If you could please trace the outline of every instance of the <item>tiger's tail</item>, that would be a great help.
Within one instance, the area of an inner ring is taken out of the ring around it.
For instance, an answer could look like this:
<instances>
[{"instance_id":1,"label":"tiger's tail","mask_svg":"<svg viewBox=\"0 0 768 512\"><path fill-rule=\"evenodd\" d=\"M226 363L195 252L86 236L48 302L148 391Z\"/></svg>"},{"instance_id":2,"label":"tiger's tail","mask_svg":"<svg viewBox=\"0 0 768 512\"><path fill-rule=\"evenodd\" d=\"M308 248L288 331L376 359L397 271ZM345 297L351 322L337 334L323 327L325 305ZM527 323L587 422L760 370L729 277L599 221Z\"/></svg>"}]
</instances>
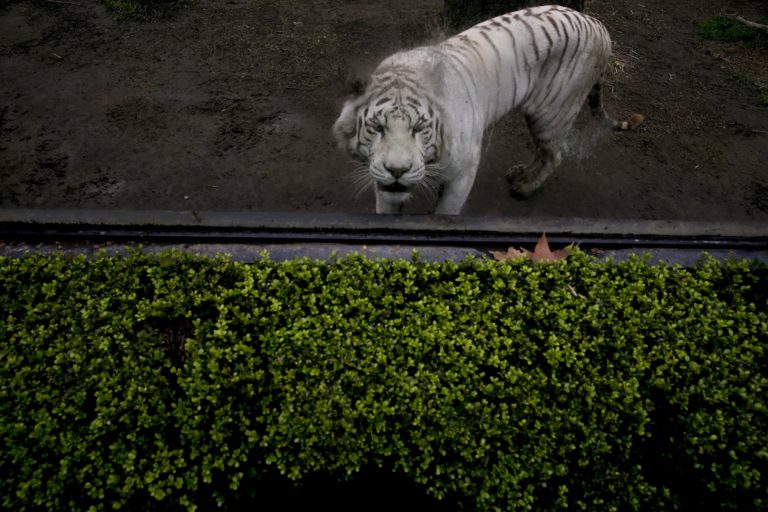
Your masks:
<instances>
[{"instance_id":1,"label":"tiger's tail","mask_svg":"<svg viewBox=\"0 0 768 512\"><path fill-rule=\"evenodd\" d=\"M593 86L589 94L588 99L589 106L594 117L607 121L613 130L620 131L625 131L633 129L639 125L644 121L644 116L638 113L634 113L627 120L618 121L612 118L604 109L602 95L602 82L598 81Z\"/></svg>"}]
</instances>

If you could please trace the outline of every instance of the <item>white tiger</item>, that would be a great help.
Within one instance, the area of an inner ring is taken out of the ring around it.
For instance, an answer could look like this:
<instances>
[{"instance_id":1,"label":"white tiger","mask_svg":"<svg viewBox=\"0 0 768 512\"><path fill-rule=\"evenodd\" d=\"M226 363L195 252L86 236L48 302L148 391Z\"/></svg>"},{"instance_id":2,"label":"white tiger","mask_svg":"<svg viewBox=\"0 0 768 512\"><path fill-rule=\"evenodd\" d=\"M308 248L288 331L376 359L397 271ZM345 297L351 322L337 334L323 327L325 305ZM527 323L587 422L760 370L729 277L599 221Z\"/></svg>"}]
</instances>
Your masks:
<instances>
[{"instance_id":1,"label":"white tiger","mask_svg":"<svg viewBox=\"0 0 768 512\"><path fill-rule=\"evenodd\" d=\"M418 187L431 194L441 189L435 213L459 214L473 185L481 155L482 141L485 130L510 110L519 110L524 114L536 146L535 156L528 166L517 165L506 172L512 193L527 197L540 187L562 160L565 140L584 101L588 97L592 113L619 130L627 130L642 122L643 117L636 113L628 121L618 122L610 118L602 108L601 81L611 50L611 40L605 27L594 18L561 6L543 6L514 12L485 21L439 44L395 53L379 64L363 94L346 102L333 128L337 141L362 163L365 182L375 187L377 213L399 213Z\"/></svg>"}]
</instances>

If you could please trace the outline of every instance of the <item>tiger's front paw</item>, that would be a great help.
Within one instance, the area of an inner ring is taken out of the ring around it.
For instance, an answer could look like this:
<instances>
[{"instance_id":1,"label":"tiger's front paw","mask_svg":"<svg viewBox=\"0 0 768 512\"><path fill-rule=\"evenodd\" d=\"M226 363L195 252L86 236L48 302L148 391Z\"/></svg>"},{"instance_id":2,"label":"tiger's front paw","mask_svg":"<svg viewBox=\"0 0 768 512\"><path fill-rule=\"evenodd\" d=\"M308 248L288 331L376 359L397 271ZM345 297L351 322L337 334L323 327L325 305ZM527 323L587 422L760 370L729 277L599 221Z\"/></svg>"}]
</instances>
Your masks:
<instances>
[{"instance_id":1,"label":"tiger's front paw","mask_svg":"<svg viewBox=\"0 0 768 512\"><path fill-rule=\"evenodd\" d=\"M535 192L536 188L531 185L527 170L527 166L519 164L514 166L507 170L506 174L506 178L509 186L509 190L512 195L518 196L524 198L528 198Z\"/></svg>"}]
</instances>

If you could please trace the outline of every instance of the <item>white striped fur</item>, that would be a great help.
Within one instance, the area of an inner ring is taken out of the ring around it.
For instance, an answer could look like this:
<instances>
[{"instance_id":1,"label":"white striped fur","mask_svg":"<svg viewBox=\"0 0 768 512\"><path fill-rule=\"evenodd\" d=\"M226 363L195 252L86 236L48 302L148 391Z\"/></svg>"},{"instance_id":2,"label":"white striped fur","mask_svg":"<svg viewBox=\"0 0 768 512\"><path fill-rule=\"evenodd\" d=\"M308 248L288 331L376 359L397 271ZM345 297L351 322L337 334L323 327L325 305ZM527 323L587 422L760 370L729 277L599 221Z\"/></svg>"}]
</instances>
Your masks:
<instances>
[{"instance_id":1,"label":"white striped fur","mask_svg":"<svg viewBox=\"0 0 768 512\"><path fill-rule=\"evenodd\" d=\"M533 194L561 162L566 138L586 98L593 113L616 130L627 130L642 122L642 116L635 115L627 121L617 122L604 113L601 95L601 81L611 50L610 35L600 22L584 14L559 6L543 6L515 12L485 21L439 44L399 52L385 59L372 74L370 83L363 94L346 102L334 126L334 132L339 144L365 165L361 168L363 188L370 184L375 186L377 213L397 213L419 187L435 197L442 188L435 213L459 214L475 181L485 130L508 112L518 109L525 117L537 148L533 160L528 166L515 166L506 173L511 192L524 196Z\"/></svg>"}]
</instances>

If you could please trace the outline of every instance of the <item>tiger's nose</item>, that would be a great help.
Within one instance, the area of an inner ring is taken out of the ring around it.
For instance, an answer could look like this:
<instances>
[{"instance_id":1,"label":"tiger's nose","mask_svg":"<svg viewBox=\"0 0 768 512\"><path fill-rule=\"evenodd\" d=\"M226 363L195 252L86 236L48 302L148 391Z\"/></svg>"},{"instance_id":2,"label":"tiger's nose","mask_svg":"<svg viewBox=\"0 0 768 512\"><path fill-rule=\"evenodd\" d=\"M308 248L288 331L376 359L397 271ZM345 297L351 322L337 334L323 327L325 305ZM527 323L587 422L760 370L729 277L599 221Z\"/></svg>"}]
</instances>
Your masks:
<instances>
[{"instance_id":1,"label":"tiger's nose","mask_svg":"<svg viewBox=\"0 0 768 512\"><path fill-rule=\"evenodd\" d=\"M402 164L404 165L385 165L385 169L396 179L397 179L406 173L411 169L411 165Z\"/></svg>"}]
</instances>

